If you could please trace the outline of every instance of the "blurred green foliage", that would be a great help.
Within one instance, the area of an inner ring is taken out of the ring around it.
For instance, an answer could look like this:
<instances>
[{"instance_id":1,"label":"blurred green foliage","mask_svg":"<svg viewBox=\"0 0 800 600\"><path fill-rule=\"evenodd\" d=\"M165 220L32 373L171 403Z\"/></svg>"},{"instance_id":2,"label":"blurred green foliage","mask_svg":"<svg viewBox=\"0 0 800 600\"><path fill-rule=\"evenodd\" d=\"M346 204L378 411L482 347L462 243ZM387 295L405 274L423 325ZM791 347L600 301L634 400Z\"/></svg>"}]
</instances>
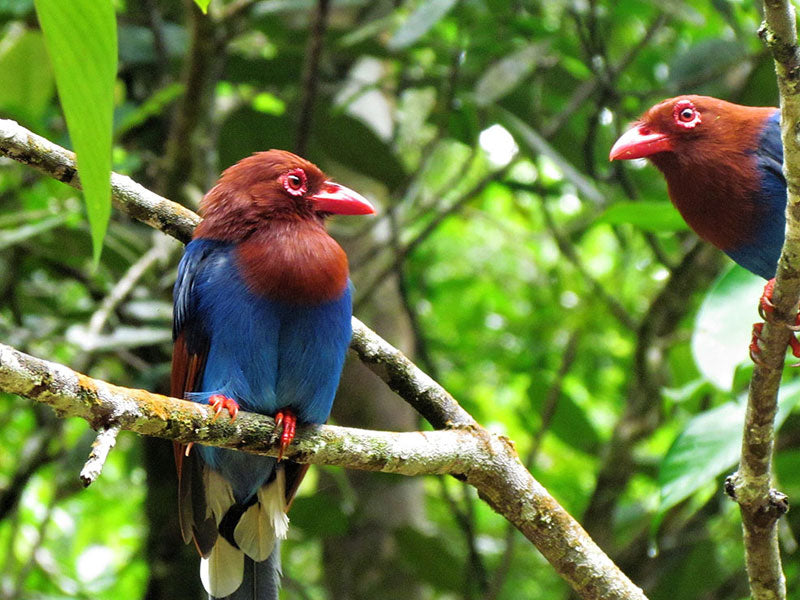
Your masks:
<instances>
[{"instance_id":1,"label":"blurred green foliage","mask_svg":"<svg viewBox=\"0 0 800 600\"><path fill-rule=\"evenodd\" d=\"M298 122L313 119L304 153L341 181L374 198L382 213L367 225L342 219L331 227L348 249L357 290L357 315L368 314L386 280L400 280L397 318L411 322L410 351L481 423L510 437L535 475L652 598L738 599L748 596L738 513L720 490L734 460L741 401L751 370L745 353L760 284L736 269L720 274L728 260L700 246L669 204L663 179L645 164L608 164L608 149L627 123L655 101L680 93L704 93L747 104L777 104L772 62L755 35L761 17L751 3L628 0L521 2L503 0L331 1L313 98L303 78L318 4L310 0L212 1L204 18L187 1L116 2L120 64L115 86L113 168L160 192L176 162L164 140L178 139L189 166L179 168L181 200L193 206L223 168L256 150L298 147ZM170 356L170 292L179 251L146 227L114 213L97 268L78 192L5 159L0 164L0 334L5 343L123 385L164 391ZM84 422L64 421L24 400L3 395L0 400L0 598L137 598L156 574L144 544L150 525L145 514L145 473L140 440L124 432L100 479L84 492L76 479L93 437ZM426 598L566 598L566 587L531 545L457 480L426 478L419 522L398 525L391 544L400 554L392 567ZM63 145L70 145L32 0L0 0L0 113ZM312 470L292 510L292 527L283 551L287 598L332 598L321 542L359 529L363 521L354 509L357 492L336 469ZM800 495L800 419L791 412L799 392L789 387L776 460L778 484L791 497ZM790 598L800 590L794 535L800 518L790 512L781 530ZM120 281L146 258L148 267L105 319L98 311ZM191 136L179 138L175 119L193 112ZM204 79L193 81L186 62L197 65ZM185 89L201 91L183 103Z\"/></svg>"}]
</instances>

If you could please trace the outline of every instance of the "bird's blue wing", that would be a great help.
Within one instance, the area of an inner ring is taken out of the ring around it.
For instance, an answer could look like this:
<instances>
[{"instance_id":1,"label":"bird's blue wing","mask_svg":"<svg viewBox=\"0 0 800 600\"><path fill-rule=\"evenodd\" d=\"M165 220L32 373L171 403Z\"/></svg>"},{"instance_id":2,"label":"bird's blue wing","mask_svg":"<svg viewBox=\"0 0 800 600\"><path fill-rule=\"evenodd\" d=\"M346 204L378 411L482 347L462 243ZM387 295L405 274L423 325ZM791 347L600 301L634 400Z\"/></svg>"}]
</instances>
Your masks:
<instances>
[{"instance_id":1,"label":"bird's blue wing","mask_svg":"<svg viewBox=\"0 0 800 600\"><path fill-rule=\"evenodd\" d=\"M786 183L782 170L783 155L780 128L780 114L777 109L765 122L753 154L759 176L759 187L752 202L763 210L755 239L726 252L733 260L749 270L767 279L774 277L785 234Z\"/></svg>"}]
</instances>

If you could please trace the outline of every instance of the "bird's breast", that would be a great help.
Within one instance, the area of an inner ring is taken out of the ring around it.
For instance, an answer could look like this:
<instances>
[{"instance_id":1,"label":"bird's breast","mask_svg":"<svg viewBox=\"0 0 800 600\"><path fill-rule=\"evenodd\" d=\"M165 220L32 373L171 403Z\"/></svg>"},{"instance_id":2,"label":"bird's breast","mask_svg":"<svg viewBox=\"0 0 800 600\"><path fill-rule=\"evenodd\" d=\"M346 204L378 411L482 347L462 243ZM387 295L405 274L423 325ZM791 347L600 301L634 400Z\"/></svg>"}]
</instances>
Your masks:
<instances>
[{"instance_id":1,"label":"bird's breast","mask_svg":"<svg viewBox=\"0 0 800 600\"><path fill-rule=\"evenodd\" d=\"M346 254L336 241L328 235L322 226L303 222L276 225L267 231L257 233L237 246L237 260L245 283L252 292L267 298L292 304L309 305L321 304L341 297L347 285L348 277L348 264Z\"/></svg>"}]
</instances>

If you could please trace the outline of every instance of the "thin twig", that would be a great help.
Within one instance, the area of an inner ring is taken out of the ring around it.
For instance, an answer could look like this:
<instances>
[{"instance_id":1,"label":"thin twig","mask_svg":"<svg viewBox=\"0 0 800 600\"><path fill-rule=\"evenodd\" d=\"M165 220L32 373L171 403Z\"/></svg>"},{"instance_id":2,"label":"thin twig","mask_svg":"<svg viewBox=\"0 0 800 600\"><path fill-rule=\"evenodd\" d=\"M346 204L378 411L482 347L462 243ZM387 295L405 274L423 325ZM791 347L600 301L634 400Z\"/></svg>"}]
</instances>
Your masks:
<instances>
[{"instance_id":1,"label":"thin twig","mask_svg":"<svg viewBox=\"0 0 800 600\"><path fill-rule=\"evenodd\" d=\"M555 223L546 201L542 196L541 208L546 226L561 253L573 266L592 289L595 294L600 297L608 307L610 313L628 330L636 330L637 324L627 309L612 295L606 289L595 277L591 275L576 251L574 246L563 234Z\"/></svg>"},{"instance_id":2,"label":"thin twig","mask_svg":"<svg viewBox=\"0 0 800 600\"><path fill-rule=\"evenodd\" d=\"M513 161L501 169L490 173L489 173L474 186L442 210L413 238L395 252L391 262L374 277L370 283L365 286L354 302L354 308L356 312L363 304L372 295L388 276L394 272L396 264L402 262L421 244L431 236L446 219L458 213L475 198L491 183L503 178L517 161Z\"/></svg>"},{"instance_id":3,"label":"thin twig","mask_svg":"<svg viewBox=\"0 0 800 600\"><path fill-rule=\"evenodd\" d=\"M153 239L153 246L132 265L121 279L119 279L107 296L103 300L97 310L92 314L86 332L90 340L101 333L111 314L119 305L130 294L134 287L148 271L160 262L166 262L169 258L179 247L163 236L159 236Z\"/></svg>"},{"instance_id":4,"label":"thin twig","mask_svg":"<svg viewBox=\"0 0 800 600\"><path fill-rule=\"evenodd\" d=\"M110 452L116 444L116 440L121 428L115 424L107 428L103 428L98 434L92 445L92 450L79 475L82 484L87 487L96 480L100 474Z\"/></svg>"}]
</instances>

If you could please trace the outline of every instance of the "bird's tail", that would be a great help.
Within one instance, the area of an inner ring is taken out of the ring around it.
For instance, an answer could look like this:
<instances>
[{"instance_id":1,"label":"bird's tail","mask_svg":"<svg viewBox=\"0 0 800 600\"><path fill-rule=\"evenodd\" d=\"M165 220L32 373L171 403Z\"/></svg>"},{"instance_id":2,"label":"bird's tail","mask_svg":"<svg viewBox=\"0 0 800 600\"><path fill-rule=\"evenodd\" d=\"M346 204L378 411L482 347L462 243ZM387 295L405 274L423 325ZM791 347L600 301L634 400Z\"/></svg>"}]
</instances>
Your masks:
<instances>
[{"instance_id":1,"label":"bird's tail","mask_svg":"<svg viewBox=\"0 0 800 600\"><path fill-rule=\"evenodd\" d=\"M235 502L230 485L221 475L210 469L205 469L205 489L209 510L217 524L218 533L212 547L203 552L200 571L202 583L211 598L238 600L277 600L280 577L280 561L279 540L285 539L288 529L288 518L286 514L285 483L284 469L276 469L274 479L259 488L255 495L243 505Z\"/></svg>"},{"instance_id":2,"label":"bird's tail","mask_svg":"<svg viewBox=\"0 0 800 600\"><path fill-rule=\"evenodd\" d=\"M230 595L222 597L209 596L209 600L278 600L280 585L281 568L280 559L280 544L276 541L275 548L266 560L257 562L245 555L241 585Z\"/></svg>"}]
</instances>

